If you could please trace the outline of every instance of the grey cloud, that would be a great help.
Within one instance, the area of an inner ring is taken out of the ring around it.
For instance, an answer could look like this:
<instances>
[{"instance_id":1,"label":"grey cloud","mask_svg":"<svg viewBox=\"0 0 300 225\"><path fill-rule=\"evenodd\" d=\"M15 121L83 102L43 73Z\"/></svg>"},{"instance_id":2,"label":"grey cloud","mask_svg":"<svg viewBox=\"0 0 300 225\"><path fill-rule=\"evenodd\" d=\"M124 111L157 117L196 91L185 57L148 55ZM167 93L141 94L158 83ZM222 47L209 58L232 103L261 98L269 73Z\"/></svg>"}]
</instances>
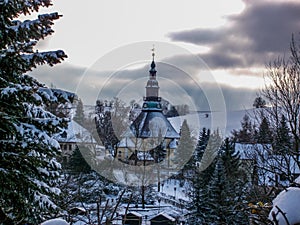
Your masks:
<instances>
[{"instance_id":1,"label":"grey cloud","mask_svg":"<svg viewBox=\"0 0 300 225\"><path fill-rule=\"evenodd\" d=\"M170 38L175 41L181 41L210 47L210 52L200 55L207 63L211 68L227 68L257 66L261 66L279 56L289 51L289 43L291 40L292 33L298 34L300 30L300 2L293 2L251 1L247 1L244 11L240 14L227 17L228 21L227 25L216 29L198 29L173 33L169 34Z\"/></svg>"},{"instance_id":2,"label":"grey cloud","mask_svg":"<svg viewBox=\"0 0 300 225\"><path fill-rule=\"evenodd\" d=\"M75 92L83 100L84 104L90 105L94 105L98 98L106 98L110 99L116 96L122 98L128 101L132 100L141 101L145 93L145 83L148 78L148 65L142 68L131 70L123 70L116 73L112 71L106 71L102 72L92 71L86 72L84 68L79 68L66 64L53 67L41 67L30 74L48 85L53 84L57 87L68 91ZM185 102L184 95L189 96L194 102L198 110L213 110L210 106L212 101L220 101L220 97L216 93L221 89L225 100L226 110L230 111L235 110L243 109L251 107L257 90L239 88L239 89L213 83L201 83L201 87L195 81L192 74L187 74L177 68L171 66L166 64L157 63L158 77L162 97L166 98L171 101L171 104L181 104ZM109 82L105 81L108 76L110 78ZM216 110L223 110L221 109L213 109Z\"/></svg>"}]
</instances>

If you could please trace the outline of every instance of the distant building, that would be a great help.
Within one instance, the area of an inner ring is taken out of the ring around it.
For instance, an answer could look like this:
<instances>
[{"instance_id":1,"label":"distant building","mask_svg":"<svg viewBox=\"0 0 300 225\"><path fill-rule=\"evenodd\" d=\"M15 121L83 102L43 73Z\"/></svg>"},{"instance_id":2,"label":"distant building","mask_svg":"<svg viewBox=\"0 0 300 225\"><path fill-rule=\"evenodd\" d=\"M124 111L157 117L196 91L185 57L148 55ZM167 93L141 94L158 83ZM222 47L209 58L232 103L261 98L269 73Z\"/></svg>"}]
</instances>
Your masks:
<instances>
[{"instance_id":1,"label":"distant building","mask_svg":"<svg viewBox=\"0 0 300 225\"><path fill-rule=\"evenodd\" d=\"M153 225L176 225L176 219L173 217L165 213L161 213L157 215L150 219L150 224Z\"/></svg>"},{"instance_id":2,"label":"distant building","mask_svg":"<svg viewBox=\"0 0 300 225\"><path fill-rule=\"evenodd\" d=\"M295 178L300 175L300 169L297 163L293 157L287 155L283 155L275 154L271 144L251 144L235 143L235 151L240 153L240 159L242 163L242 167L245 171L248 176L248 180L255 185L260 185L273 187L276 186L289 186L290 184L286 177L287 173Z\"/></svg>"},{"instance_id":3,"label":"distant building","mask_svg":"<svg viewBox=\"0 0 300 225\"><path fill-rule=\"evenodd\" d=\"M117 156L119 160L128 162L128 163L137 165L142 163L147 164L161 161L167 157L169 163L171 158L174 154L174 150L177 146L177 141L180 137L179 133L174 128L163 113L161 101L161 97L159 97L159 85L156 79L156 66L154 60L154 53L153 55L153 59L149 73L149 78L146 85L146 98L145 96L141 111L138 116L136 116L130 127L130 129L127 133L127 137L121 140L118 146L118 151Z\"/></svg>"},{"instance_id":4,"label":"distant building","mask_svg":"<svg viewBox=\"0 0 300 225\"><path fill-rule=\"evenodd\" d=\"M129 214L128 212L126 216L127 217L123 216L123 220L124 224L129 225L141 225L142 223L142 215L136 212L129 212Z\"/></svg>"},{"instance_id":5,"label":"distant building","mask_svg":"<svg viewBox=\"0 0 300 225\"><path fill-rule=\"evenodd\" d=\"M87 147L92 150L95 150L102 147L98 146L95 140L92 136L90 132L86 129L73 120L70 120L66 129L62 129L62 131L53 138L58 141L60 145L62 152L62 160L64 161L68 161L70 157L73 153L76 148L77 147L81 145ZM96 151L95 154L97 154Z\"/></svg>"}]
</instances>

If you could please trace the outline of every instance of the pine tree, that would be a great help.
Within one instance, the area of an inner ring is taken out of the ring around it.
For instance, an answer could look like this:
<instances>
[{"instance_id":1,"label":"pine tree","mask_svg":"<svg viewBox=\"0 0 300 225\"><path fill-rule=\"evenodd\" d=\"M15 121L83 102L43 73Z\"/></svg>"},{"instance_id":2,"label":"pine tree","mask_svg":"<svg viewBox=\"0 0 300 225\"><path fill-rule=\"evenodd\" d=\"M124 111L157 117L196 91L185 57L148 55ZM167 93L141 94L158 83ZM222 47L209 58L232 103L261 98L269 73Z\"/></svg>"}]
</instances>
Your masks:
<instances>
[{"instance_id":1,"label":"pine tree","mask_svg":"<svg viewBox=\"0 0 300 225\"><path fill-rule=\"evenodd\" d=\"M0 143L1 147L0 172L1 183L0 188L0 224L23 224L27 223L38 224L52 211L57 209L55 202L55 196L59 193L59 189L55 188L55 181L59 174L60 165L55 159L59 151L59 144L51 137L58 132L59 128L66 124L64 120L57 117L45 110L46 106L58 100L64 101L68 99L60 99L53 92L25 73L42 64L48 64L52 66L66 57L64 51L37 52L33 50L38 41L53 33L51 27L54 21L61 16L55 13L40 15L34 20L18 20L22 14L27 15L37 10L41 7L47 7L51 5L51 0L30 1L26 0L9 0L0 2L0 73Z\"/></svg>"},{"instance_id":2,"label":"pine tree","mask_svg":"<svg viewBox=\"0 0 300 225\"><path fill-rule=\"evenodd\" d=\"M84 114L83 103L81 99L79 99L77 104L76 111L76 112L73 119L79 124L83 126L85 122L85 118Z\"/></svg>"},{"instance_id":3,"label":"pine tree","mask_svg":"<svg viewBox=\"0 0 300 225\"><path fill-rule=\"evenodd\" d=\"M270 129L269 123L266 117L263 117L263 118L259 127L257 141L262 144L271 144L272 142L272 133Z\"/></svg>"}]
</instances>

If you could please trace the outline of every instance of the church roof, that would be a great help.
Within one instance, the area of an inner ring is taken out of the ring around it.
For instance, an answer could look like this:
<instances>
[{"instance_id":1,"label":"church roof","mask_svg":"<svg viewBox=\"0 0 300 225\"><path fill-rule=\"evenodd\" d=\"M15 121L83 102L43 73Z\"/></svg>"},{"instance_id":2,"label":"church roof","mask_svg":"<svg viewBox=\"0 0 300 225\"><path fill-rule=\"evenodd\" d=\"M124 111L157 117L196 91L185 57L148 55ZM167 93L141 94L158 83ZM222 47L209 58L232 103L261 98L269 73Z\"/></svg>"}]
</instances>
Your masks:
<instances>
[{"instance_id":1,"label":"church roof","mask_svg":"<svg viewBox=\"0 0 300 225\"><path fill-rule=\"evenodd\" d=\"M176 139L180 138L180 136L167 119L163 114L161 111L150 111L143 110L132 124L130 128L134 135L138 138L157 138L159 137L172 139Z\"/></svg>"}]
</instances>

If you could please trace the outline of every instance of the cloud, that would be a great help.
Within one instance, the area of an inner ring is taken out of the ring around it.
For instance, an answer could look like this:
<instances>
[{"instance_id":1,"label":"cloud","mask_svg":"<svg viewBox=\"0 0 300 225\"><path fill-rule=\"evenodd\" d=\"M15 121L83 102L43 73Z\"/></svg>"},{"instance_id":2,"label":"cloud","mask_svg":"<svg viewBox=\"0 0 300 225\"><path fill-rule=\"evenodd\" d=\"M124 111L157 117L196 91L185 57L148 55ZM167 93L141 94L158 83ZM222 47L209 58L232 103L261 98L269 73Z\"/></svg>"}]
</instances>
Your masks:
<instances>
[{"instance_id":1,"label":"cloud","mask_svg":"<svg viewBox=\"0 0 300 225\"><path fill-rule=\"evenodd\" d=\"M58 88L73 92L77 94L82 99L84 104L93 106L98 98L107 99L111 99L117 97L129 103L133 99L138 102L142 102L142 98L145 94L145 86L148 76L149 65L137 69L129 70L121 70L117 72L113 71L90 71L80 67L75 67L66 63L53 67L43 66L31 72L31 75L49 86L52 84ZM158 77L160 88L160 92L161 96L169 101L172 105L190 103L195 105L197 110L239 110L251 107L257 90L241 88L236 88L211 82L203 82L199 85L193 76L171 65L161 63L157 63ZM225 109L218 108L218 102L225 103ZM217 106L212 108L213 104Z\"/></svg>"},{"instance_id":2,"label":"cloud","mask_svg":"<svg viewBox=\"0 0 300 225\"><path fill-rule=\"evenodd\" d=\"M275 1L245 1L245 8L240 14L228 16L227 19L228 23L222 27L207 29L199 28L197 29L171 33L168 36L174 41L181 41L209 47L209 51L199 55L211 68L216 69L241 68L245 68L253 66L263 66L270 61L277 57L288 53L289 49L289 44L293 33L298 35L300 28L300 2L286 1L281 2Z\"/></svg>"}]
</instances>

